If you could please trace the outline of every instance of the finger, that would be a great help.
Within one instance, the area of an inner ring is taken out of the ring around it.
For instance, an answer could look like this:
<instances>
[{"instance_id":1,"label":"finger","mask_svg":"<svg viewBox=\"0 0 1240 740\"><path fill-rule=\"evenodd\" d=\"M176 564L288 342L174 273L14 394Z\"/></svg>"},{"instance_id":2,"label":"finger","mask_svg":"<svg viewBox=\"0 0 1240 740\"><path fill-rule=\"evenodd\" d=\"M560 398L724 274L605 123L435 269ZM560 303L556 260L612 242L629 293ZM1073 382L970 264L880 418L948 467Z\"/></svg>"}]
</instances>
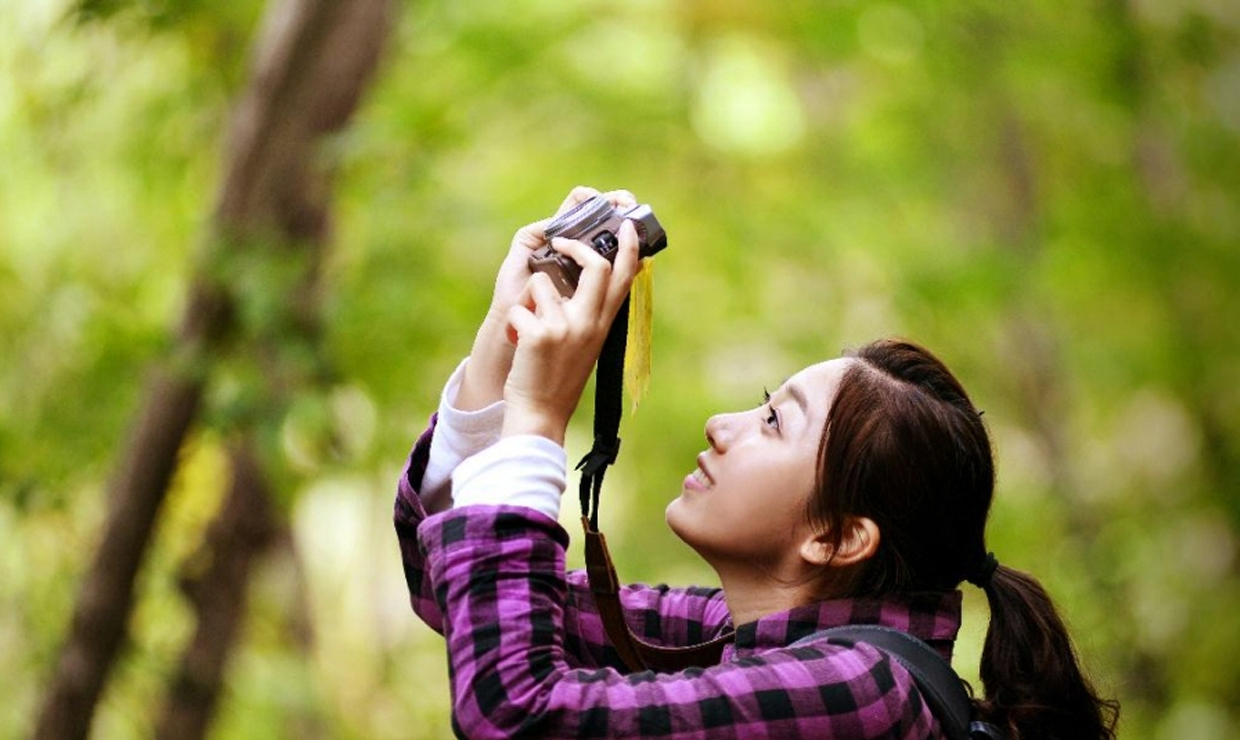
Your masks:
<instances>
[{"instance_id":1,"label":"finger","mask_svg":"<svg viewBox=\"0 0 1240 740\"><path fill-rule=\"evenodd\" d=\"M580 241L560 238L554 238L551 243L555 250L574 260L582 268L572 300L575 305L584 305L595 311L599 309L606 294L606 286L611 269L610 262L599 254L591 247Z\"/></svg>"},{"instance_id":2,"label":"finger","mask_svg":"<svg viewBox=\"0 0 1240 740\"><path fill-rule=\"evenodd\" d=\"M562 305L566 300L554 286L550 278L544 273L539 272L534 274L528 283L528 288L532 303L531 307L536 316L548 323L563 321L564 314Z\"/></svg>"},{"instance_id":3,"label":"finger","mask_svg":"<svg viewBox=\"0 0 1240 740\"><path fill-rule=\"evenodd\" d=\"M616 257L611 272L611 278L607 286L605 302L605 310L616 312L628 293L640 263L639 250L640 246L635 227L631 220L625 220L618 232L618 247Z\"/></svg>"},{"instance_id":4,"label":"finger","mask_svg":"<svg viewBox=\"0 0 1240 740\"><path fill-rule=\"evenodd\" d=\"M550 323L546 320L551 317L552 321L557 320L562 316L562 310L559 305L563 300L546 274L542 273L534 273L525 283L518 298L513 305L534 317L539 324Z\"/></svg>"},{"instance_id":5,"label":"finger","mask_svg":"<svg viewBox=\"0 0 1240 740\"><path fill-rule=\"evenodd\" d=\"M518 345L521 337L531 335L538 330L540 323L533 313L523 305L518 304L512 306L508 309L506 330L508 341L514 345Z\"/></svg>"},{"instance_id":6,"label":"finger","mask_svg":"<svg viewBox=\"0 0 1240 740\"><path fill-rule=\"evenodd\" d=\"M519 247L531 251L540 247L545 243L545 229L553 219L545 218L522 227L517 231L513 241L513 248Z\"/></svg>"},{"instance_id":7,"label":"finger","mask_svg":"<svg viewBox=\"0 0 1240 740\"><path fill-rule=\"evenodd\" d=\"M548 275L541 272L535 272L524 283L515 304L523 307L540 318L547 314L551 307L560 305L564 299L555 288Z\"/></svg>"},{"instance_id":8,"label":"finger","mask_svg":"<svg viewBox=\"0 0 1240 740\"><path fill-rule=\"evenodd\" d=\"M595 188L584 186L578 186L573 188L557 210L555 215L559 216L573 207L601 193Z\"/></svg>"},{"instance_id":9,"label":"finger","mask_svg":"<svg viewBox=\"0 0 1240 740\"><path fill-rule=\"evenodd\" d=\"M622 210L626 210L637 205L636 197L628 190L620 189L607 192L603 195L613 206Z\"/></svg>"}]
</instances>

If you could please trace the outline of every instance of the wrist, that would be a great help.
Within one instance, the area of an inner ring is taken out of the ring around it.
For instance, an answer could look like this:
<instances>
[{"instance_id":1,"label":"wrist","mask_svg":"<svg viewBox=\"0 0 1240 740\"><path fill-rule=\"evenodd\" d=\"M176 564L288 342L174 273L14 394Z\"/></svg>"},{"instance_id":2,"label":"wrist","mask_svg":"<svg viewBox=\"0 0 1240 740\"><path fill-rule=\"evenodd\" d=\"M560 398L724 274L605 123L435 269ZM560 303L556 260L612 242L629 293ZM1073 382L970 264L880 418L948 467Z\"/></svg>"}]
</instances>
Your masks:
<instances>
[{"instance_id":1,"label":"wrist","mask_svg":"<svg viewBox=\"0 0 1240 740\"><path fill-rule=\"evenodd\" d=\"M533 435L543 437L563 447L565 441L567 421L551 414L541 413L531 409L515 408L510 404L506 410L501 432L503 438L524 435Z\"/></svg>"},{"instance_id":2,"label":"wrist","mask_svg":"<svg viewBox=\"0 0 1240 740\"><path fill-rule=\"evenodd\" d=\"M503 399L504 385L513 360L515 349L507 340L505 326L494 324L489 314L477 334L456 399L457 408L466 411L477 411Z\"/></svg>"}]
</instances>

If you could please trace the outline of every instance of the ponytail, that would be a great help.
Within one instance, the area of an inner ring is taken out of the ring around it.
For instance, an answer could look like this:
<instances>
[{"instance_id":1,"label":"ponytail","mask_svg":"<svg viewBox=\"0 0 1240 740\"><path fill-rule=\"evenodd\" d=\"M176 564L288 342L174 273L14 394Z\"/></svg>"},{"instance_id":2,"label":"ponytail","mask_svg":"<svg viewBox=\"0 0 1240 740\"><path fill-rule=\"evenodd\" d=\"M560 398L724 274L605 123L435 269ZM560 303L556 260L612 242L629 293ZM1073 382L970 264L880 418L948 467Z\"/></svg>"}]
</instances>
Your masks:
<instances>
[{"instance_id":1,"label":"ponytail","mask_svg":"<svg viewBox=\"0 0 1240 740\"><path fill-rule=\"evenodd\" d=\"M991 613L990 625L984 643L979 671L985 697L977 702L979 718L1004 730L1010 740L1114 740L1119 708L1117 701L1101 699L1090 682L1083 674L1065 626L1045 590L1031 575L998 565L984 587Z\"/></svg>"},{"instance_id":2,"label":"ponytail","mask_svg":"<svg viewBox=\"0 0 1240 740\"><path fill-rule=\"evenodd\" d=\"M940 360L920 346L896 340L881 340L851 353L857 361L844 372L832 400L819 448L816 492L810 503L810 519L839 534L848 516L869 516L882 531L878 549L852 586L854 595L880 596L890 593L951 590L964 579L985 590L992 614L979 669L985 696L976 701L978 720L999 727L1010 740L1114 740L1119 708L1117 701L1101 699L1083 673L1063 622L1042 586L1032 576L1000 565L985 548L985 526L994 493L994 464L989 435L981 416L958 381Z\"/></svg>"}]
</instances>

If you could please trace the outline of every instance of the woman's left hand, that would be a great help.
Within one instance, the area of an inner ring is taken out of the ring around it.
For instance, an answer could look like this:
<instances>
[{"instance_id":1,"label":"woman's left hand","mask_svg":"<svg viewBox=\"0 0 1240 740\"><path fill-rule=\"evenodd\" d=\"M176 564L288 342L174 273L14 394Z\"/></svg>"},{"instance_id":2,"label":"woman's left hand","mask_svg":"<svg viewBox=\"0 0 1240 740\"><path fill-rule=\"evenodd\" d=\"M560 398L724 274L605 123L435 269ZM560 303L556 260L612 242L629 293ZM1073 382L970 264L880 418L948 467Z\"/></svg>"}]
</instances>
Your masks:
<instances>
[{"instance_id":1,"label":"woman's left hand","mask_svg":"<svg viewBox=\"0 0 1240 740\"><path fill-rule=\"evenodd\" d=\"M618 233L619 248L613 265L583 242L556 238L551 246L583 267L575 294L565 300L544 273L534 273L528 281L520 301L508 311L508 338L517 345L512 367L504 387L505 411L502 435L538 434L563 445L566 430L616 314L627 296L638 265L638 240L632 223L626 220Z\"/></svg>"}]
</instances>

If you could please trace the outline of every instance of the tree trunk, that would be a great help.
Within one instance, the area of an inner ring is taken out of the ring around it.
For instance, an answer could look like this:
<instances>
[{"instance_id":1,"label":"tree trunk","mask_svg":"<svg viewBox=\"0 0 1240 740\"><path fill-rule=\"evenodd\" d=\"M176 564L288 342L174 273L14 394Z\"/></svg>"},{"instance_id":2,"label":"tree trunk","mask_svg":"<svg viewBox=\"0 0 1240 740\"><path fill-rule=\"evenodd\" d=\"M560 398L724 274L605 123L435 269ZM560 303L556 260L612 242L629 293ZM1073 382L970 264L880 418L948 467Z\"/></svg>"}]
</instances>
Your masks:
<instances>
[{"instance_id":1,"label":"tree trunk","mask_svg":"<svg viewBox=\"0 0 1240 740\"><path fill-rule=\"evenodd\" d=\"M301 273L285 295L289 321L278 325L280 336L258 333L253 350L264 364L266 407L274 418L254 420L259 426L279 424L290 392L301 380L301 368L282 366L280 345L290 342L316 350L319 335L318 276L329 237L325 179L312 167L313 144L320 137L343 126L355 108L363 87L375 69L387 28L387 0L364 0L342 5L295 0L273 8L251 90L239 108L234 127L234 162L250 161L243 153L255 146L270 152L264 163L226 189L218 213L221 224L243 239L267 236L283 248L297 251ZM170 688L156 737L162 740L197 740L206 736L222 689L227 660L237 643L244 618L247 586L256 561L288 527L274 511L264 469L280 464L259 459L251 433L243 446L233 449L234 480L228 499L203 542L203 559L210 564L205 573L184 583L197 617L197 632L182 657L178 673ZM249 220L259 211L275 217L275 234L266 223Z\"/></svg>"},{"instance_id":2,"label":"tree trunk","mask_svg":"<svg viewBox=\"0 0 1240 740\"><path fill-rule=\"evenodd\" d=\"M219 646L233 646L242 624L247 597L246 583L253 564L272 543L277 523L268 485L251 442L247 439L236 443L230 453L231 481L224 503L208 530L203 543L183 572L181 585L197 616L196 630L182 657L181 664L171 684L167 705L157 728L156 737L162 740L196 740L203 737L217 704L228 652Z\"/></svg>"},{"instance_id":3,"label":"tree trunk","mask_svg":"<svg viewBox=\"0 0 1240 740\"><path fill-rule=\"evenodd\" d=\"M109 486L109 508L96 556L81 585L68 634L49 684L33 736L37 740L78 740L88 737L96 706L126 633L134 598L134 582L146 552L183 442L197 416L208 377L234 321L235 296L226 269L219 274L217 261L227 265L245 250L269 248L274 244L308 246L320 253L327 237L326 185L314 168L314 144L346 123L376 66L389 21L389 0L358 0L342 3L319 0L279 0L270 7L256 50L254 73L236 111L206 260L196 279L173 349L155 371L123 459ZM308 317L300 325L313 335L315 254L308 277L288 300L292 316ZM231 646L232 639L215 640L223 656Z\"/></svg>"},{"instance_id":4,"label":"tree trunk","mask_svg":"<svg viewBox=\"0 0 1240 740\"><path fill-rule=\"evenodd\" d=\"M50 683L34 733L36 740L76 740L88 736L95 707L125 635L133 600L134 583L176 464L180 446L199 409L205 382L203 376L211 354L229 320L226 300L200 284L187 308L176 350L155 372L147 391L143 409L131 434L126 453L109 486L109 507L99 548L81 585L68 635Z\"/></svg>"}]
</instances>

